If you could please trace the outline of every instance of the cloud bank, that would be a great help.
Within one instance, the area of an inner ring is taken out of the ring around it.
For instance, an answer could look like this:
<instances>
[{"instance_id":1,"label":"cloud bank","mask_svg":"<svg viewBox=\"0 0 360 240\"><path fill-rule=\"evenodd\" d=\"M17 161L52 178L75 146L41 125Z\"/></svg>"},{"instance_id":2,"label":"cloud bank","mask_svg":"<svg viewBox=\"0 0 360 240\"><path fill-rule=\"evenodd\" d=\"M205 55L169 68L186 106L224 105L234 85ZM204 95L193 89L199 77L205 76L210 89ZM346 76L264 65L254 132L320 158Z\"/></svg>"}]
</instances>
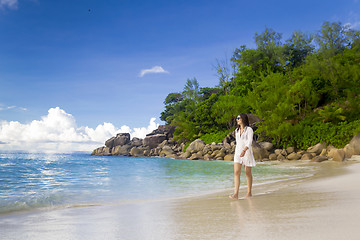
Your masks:
<instances>
[{"instance_id":1,"label":"cloud bank","mask_svg":"<svg viewBox=\"0 0 360 240\"><path fill-rule=\"evenodd\" d=\"M131 137L135 137L144 138L149 133L156 129L160 125L155 122L156 118L151 118L148 126L144 127L131 129L129 126L124 125L117 129L112 123L105 123L98 125L95 129L85 126L77 127L75 118L58 107L54 108L50 108L47 115L41 117L41 120L34 120L26 125L16 121L4 121L0 122L0 151L11 151L18 150L32 152L64 153L78 151L85 151L89 152L98 147L102 146L107 139L119 133L130 133Z\"/></svg>"},{"instance_id":2,"label":"cloud bank","mask_svg":"<svg viewBox=\"0 0 360 240\"><path fill-rule=\"evenodd\" d=\"M153 68L149 69L145 69L141 70L140 74L138 75L141 77L142 77L147 74L154 73L169 73L169 72L165 70L160 66L154 66Z\"/></svg>"},{"instance_id":3,"label":"cloud bank","mask_svg":"<svg viewBox=\"0 0 360 240\"><path fill-rule=\"evenodd\" d=\"M6 7L10 9L17 9L18 3L18 1L16 0L0 0L0 9L2 8L6 8Z\"/></svg>"}]
</instances>

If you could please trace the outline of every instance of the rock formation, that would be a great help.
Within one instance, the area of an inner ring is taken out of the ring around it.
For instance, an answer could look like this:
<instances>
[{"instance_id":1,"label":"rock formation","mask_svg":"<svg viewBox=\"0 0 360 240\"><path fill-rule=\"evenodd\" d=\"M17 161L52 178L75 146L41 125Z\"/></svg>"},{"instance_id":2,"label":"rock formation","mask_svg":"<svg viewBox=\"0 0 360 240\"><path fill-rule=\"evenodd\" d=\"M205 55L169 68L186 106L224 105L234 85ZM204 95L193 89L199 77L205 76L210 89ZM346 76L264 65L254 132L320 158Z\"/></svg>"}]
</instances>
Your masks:
<instances>
[{"instance_id":1,"label":"rock formation","mask_svg":"<svg viewBox=\"0 0 360 240\"><path fill-rule=\"evenodd\" d=\"M105 146L95 149L91 155L104 156L132 156L136 157L147 156L156 156L179 159L202 160L216 160L233 161L236 142L235 143L234 131L230 134L220 143L216 143L206 144L202 139L197 139L189 144L184 152L185 144L176 143L173 139L173 134L175 130L175 126L169 125L162 125L151 133L146 135L145 139L134 138L130 140L130 134L126 133L120 133L105 142ZM319 143L309 148L305 151L296 149L292 146L285 149L274 149L273 143L267 142L259 142L254 140L252 147L254 155L256 161L293 161L300 160L318 162L329 160L338 161L343 161L351 156L360 154L360 134L358 134L342 149L337 149L331 146L326 147L324 143Z\"/></svg>"}]
</instances>

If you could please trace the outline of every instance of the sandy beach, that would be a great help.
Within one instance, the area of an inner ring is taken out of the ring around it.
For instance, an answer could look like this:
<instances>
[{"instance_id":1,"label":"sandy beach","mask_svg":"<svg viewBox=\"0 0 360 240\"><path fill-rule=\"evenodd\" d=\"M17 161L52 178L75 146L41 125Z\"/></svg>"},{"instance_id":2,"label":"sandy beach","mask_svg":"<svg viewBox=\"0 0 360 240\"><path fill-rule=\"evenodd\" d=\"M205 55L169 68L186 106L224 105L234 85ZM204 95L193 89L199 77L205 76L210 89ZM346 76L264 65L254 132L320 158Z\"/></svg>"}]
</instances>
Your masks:
<instances>
[{"instance_id":1,"label":"sandy beach","mask_svg":"<svg viewBox=\"0 0 360 240\"><path fill-rule=\"evenodd\" d=\"M0 239L104 239L358 239L360 234L360 189L358 185L360 178L360 159L357 155L353 160L340 163L329 161L321 163L323 167L321 171L311 178L285 181L265 185L255 186L253 198L247 199L231 200L227 198L232 189L214 194L195 197L154 201L145 201L98 206L81 206L68 208L0 216ZM241 192L245 194L244 187Z\"/></svg>"}]
</instances>

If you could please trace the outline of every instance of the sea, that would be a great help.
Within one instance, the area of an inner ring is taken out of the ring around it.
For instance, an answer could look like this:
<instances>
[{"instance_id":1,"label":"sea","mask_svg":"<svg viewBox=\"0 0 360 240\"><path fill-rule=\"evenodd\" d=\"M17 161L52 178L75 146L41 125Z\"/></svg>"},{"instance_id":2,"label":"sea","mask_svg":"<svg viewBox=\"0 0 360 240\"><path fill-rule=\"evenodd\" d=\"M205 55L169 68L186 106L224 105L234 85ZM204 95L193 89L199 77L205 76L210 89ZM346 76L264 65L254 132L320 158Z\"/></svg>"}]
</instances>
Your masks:
<instances>
[{"instance_id":1,"label":"sea","mask_svg":"<svg viewBox=\"0 0 360 240\"><path fill-rule=\"evenodd\" d=\"M232 192L233 184L233 162L171 159L156 157L91 156L87 153L59 154L31 153L0 153L0 216L23 212L47 210L99 204L116 204L136 201L161 200L189 197L224 191ZM312 176L316 171L315 167L307 164L279 164L272 162L260 162L252 169L254 186L264 184L298 178L304 178ZM246 190L246 178L243 172L241 178L241 188Z\"/></svg>"}]
</instances>

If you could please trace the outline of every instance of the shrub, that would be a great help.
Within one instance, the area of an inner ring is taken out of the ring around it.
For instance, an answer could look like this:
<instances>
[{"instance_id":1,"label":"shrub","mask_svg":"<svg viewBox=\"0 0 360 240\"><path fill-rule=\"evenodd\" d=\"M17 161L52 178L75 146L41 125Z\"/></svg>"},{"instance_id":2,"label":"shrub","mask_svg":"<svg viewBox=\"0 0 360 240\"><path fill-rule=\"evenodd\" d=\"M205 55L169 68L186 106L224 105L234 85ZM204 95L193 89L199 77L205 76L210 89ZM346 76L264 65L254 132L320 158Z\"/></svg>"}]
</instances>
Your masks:
<instances>
[{"instance_id":1,"label":"shrub","mask_svg":"<svg viewBox=\"0 0 360 240\"><path fill-rule=\"evenodd\" d=\"M223 141L226 136L232 131L230 130L225 130L223 131L222 131L210 133L205 134L200 137L206 144L209 144L213 142L219 143Z\"/></svg>"},{"instance_id":2,"label":"shrub","mask_svg":"<svg viewBox=\"0 0 360 240\"><path fill-rule=\"evenodd\" d=\"M360 132L360 119L355 121L349 122L344 121L336 124L329 122L324 123L322 122L314 122L310 123L307 121L303 121L296 125L292 126L288 135L281 138L280 145L281 147L293 146L303 150L320 142L324 142L328 145L332 145L337 148L341 148L345 146L351 139L354 136Z\"/></svg>"}]
</instances>

